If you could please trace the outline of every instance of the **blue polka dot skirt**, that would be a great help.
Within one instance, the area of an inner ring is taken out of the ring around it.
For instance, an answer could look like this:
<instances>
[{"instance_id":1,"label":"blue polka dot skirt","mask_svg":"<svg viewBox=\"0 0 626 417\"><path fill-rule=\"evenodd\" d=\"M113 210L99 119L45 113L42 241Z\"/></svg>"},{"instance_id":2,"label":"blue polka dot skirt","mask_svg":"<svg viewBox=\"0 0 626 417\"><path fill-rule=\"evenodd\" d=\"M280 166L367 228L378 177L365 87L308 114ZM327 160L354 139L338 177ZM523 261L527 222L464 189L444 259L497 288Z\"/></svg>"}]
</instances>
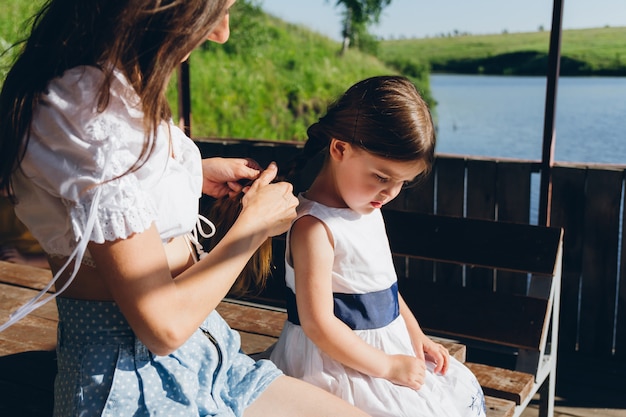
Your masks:
<instances>
[{"instance_id":1,"label":"blue polka dot skirt","mask_svg":"<svg viewBox=\"0 0 626 417\"><path fill-rule=\"evenodd\" d=\"M169 356L155 356L136 337L115 303L57 298L59 318L57 351L58 361L58 372L55 384L55 400L54 417L91 416L123 417L160 416L174 417L203 416L239 416L281 372L268 360L255 361L241 352L239 334L230 328L217 312L213 312L183 346Z\"/></svg>"}]
</instances>

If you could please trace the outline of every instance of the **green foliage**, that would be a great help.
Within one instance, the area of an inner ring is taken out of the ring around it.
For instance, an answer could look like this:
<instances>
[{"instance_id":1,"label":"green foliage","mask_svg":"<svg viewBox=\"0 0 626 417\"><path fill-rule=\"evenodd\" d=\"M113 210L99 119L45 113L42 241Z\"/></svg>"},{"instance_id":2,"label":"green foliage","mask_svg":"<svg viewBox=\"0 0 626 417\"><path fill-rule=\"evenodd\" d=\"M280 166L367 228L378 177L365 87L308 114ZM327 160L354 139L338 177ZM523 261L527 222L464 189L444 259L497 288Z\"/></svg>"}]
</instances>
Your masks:
<instances>
[{"instance_id":1,"label":"green foliage","mask_svg":"<svg viewBox=\"0 0 626 417\"><path fill-rule=\"evenodd\" d=\"M343 18L343 27L342 34L344 41L342 52L345 53L345 46L355 46L360 50L367 53L376 54L378 49L378 40L368 32L369 27L374 23L378 23L383 9L391 3L391 0L336 0L336 6L342 5L344 7Z\"/></svg>"},{"instance_id":2,"label":"green foliage","mask_svg":"<svg viewBox=\"0 0 626 417\"><path fill-rule=\"evenodd\" d=\"M373 56L352 50L338 57L338 43L298 25L289 24L263 13L260 8L250 1L238 0L231 14L231 38L225 45L217 45L210 42L192 53L190 58L192 113L192 133L194 137L220 137L253 138L280 140L306 140L306 129L326 111L327 105L352 84L361 79L375 75L394 73L398 71L382 63ZM415 79L421 82L420 87L430 98L427 74ZM175 83L170 86L171 103L176 102Z\"/></svg>"},{"instance_id":3,"label":"green foliage","mask_svg":"<svg viewBox=\"0 0 626 417\"><path fill-rule=\"evenodd\" d=\"M409 56L428 64L434 72L534 75L545 75L547 68L547 59L550 41L550 32L539 31L537 32L473 36L469 35L459 36L416 39L382 41L379 46L379 57L388 64ZM598 29L564 30L562 34L561 47L561 75L626 75L626 27L611 28L607 27Z\"/></svg>"},{"instance_id":4,"label":"green foliage","mask_svg":"<svg viewBox=\"0 0 626 417\"><path fill-rule=\"evenodd\" d=\"M391 0L336 0L336 5L343 5L348 13L347 14L348 18L353 24L358 25L365 24L366 26L372 23L377 23L384 8L391 3Z\"/></svg>"},{"instance_id":5,"label":"green foliage","mask_svg":"<svg viewBox=\"0 0 626 417\"><path fill-rule=\"evenodd\" d=\"M238 0L231 11L231 38L224 46L208 42L190 55L192 133L195 138L212 137L248 138L279 140L306 140L306 128L325 112L328 104L352 84L366 77L399 72L395 69L384 64L374 56L350 49L343 57L338 56L339 43L300 26L286 23L263 12L255 0ZM9 44L27 36L28 28L22 24L45 0L1 0L9 3L9 13L0 14L0 36ZM167 91L173 112L177 115L177 78L175 73ZM419 82L419 87L429 97L428 74L411 77ZM12 62L12 58L6 61L5 69Z\"/></svg>"},{"instance_id":6,"label":"green foliage","mask_svg":"<svg viewBox=\"0 0 626 417\"><path fill-rule=\"evenodd\" d=\"M30 31L30 19L44 2L44 0L33 0L29 1L21 0L2 0L2 12L0 15L0 80L4 79L8 70L19 52L19 45L14 45L24 39Z\"/></svg>"},{"instance_id":7,"label":"green foliage","mask_svg":"<svg viewBox=\"0 0 626 417\"><path fill-rule=\"evenodd\" d=\"M369 33L364 25L360 25L355 31L354 29L351 40L351 45L356 46L357 49L365 53L373 55L377 55L379 48L379 40L373 35Z\"/></svg>"}]
</instances>

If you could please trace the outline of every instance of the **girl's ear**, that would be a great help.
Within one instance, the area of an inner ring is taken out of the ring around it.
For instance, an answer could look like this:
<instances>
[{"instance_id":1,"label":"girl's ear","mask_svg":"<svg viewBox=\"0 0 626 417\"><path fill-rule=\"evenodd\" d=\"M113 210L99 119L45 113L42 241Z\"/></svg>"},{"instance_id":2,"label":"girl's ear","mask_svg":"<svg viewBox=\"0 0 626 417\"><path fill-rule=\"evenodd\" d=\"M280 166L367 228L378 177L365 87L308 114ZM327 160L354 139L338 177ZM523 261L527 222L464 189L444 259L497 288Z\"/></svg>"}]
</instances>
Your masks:
<instances>
[{"instance_id":1,"label":"girl's ear","mask_svg":"<svg viewBox=\"0 0 626 417\"><path fill-rule=\"evenodd\" d=\"M346 142L332 138L329 147L329 151L330 157L338 161L343 159L346 153L349 149L351 145Z\"/></svg>"}]
</instances>

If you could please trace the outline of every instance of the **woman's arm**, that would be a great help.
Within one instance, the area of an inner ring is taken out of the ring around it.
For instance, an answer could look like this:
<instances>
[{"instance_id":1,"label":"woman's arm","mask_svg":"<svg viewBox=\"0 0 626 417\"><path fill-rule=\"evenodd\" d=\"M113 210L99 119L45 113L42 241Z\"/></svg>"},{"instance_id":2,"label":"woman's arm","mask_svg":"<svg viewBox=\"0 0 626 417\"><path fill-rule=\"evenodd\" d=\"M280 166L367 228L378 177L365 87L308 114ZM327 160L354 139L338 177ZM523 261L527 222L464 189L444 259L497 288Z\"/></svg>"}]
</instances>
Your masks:
<instances>
[{"instance_id":1,"label":"woman's arm","mask_svg":"<svg viewBox=\"0 0 626 417\"><path fill-rule=\"evenodd\" d=\"M419 390L424 380L425 365L411 356L403 355L390 355L368 344L359 337L346 325L334 315L331 276L334 254L331 238L326 228L322 222L310 216L305 216L295 222L291 230L290 248L295 271L297 307L301 324L306 335L322 350L334 359L346 366L368 375L385 378L395 383Z\"/></svg>"},{"instance_id":2,"label":"woman's arm","mask_svg":"<svg viewBox=\"0 0 626 417\"><path fill-rule=\"evenodd\" d=\"M89 247L99 273L136 334L151 351L159 355L169 354L185 342L223 298L248 260L264 240L286 231L294 217L297 200L292 193L292 186L287 183L271 183L277 172L276 166L271 164L252 185L242 200L243 208L239 217L231 229L217 246L200 261L173 279L159 235L154 225L144 232L135 234L126 239L120 239L102 244L91 243Z\"/></svg>"}]
</instances>

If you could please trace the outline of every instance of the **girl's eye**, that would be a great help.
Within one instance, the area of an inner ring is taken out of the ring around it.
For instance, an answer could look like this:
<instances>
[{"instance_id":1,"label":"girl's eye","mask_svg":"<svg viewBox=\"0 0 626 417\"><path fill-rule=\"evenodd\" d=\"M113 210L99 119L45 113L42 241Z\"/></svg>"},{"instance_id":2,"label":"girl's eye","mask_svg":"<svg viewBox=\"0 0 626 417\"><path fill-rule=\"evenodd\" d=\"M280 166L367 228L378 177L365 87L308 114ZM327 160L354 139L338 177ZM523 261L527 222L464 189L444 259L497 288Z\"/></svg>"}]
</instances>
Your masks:
<instances>
[{"instance_id":1,"label":"girl's eye","mask_svg":"<svg viewBox=\"0 0 626 417\"><path fill-rule=\"evenodd\" d=\"M377 180L378 181L382 183L385 183L389 181L389 179L381 176L377 174L375 174L375 176Z\"/></svg>"},{"instance_id":2,"label":"girl's eye","mask_svg":"<svg viewBox=\"0 0 626 417\"><path fill-rule=\"evenodd\" d=\"M402 186L403 189L407 189L412 188L419 184L420 179L419 176L418 177L410 181L404 181L403 185Z\"/></svg>"}]
</instances>

